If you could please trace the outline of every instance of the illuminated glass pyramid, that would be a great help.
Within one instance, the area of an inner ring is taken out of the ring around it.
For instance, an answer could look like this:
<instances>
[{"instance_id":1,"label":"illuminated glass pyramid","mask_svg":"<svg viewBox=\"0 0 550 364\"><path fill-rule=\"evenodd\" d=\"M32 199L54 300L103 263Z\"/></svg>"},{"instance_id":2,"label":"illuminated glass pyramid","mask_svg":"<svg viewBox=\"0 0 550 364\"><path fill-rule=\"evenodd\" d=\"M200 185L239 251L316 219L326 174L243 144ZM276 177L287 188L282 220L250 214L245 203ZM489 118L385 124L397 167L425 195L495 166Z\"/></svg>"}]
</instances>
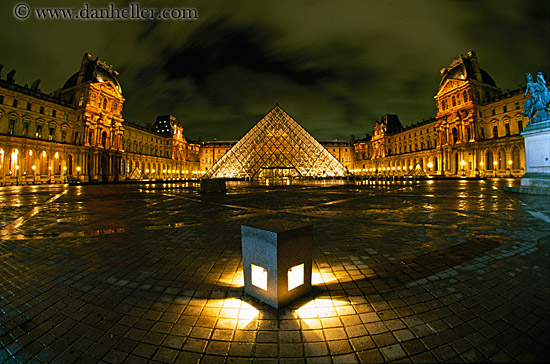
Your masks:
<instances>
[{"instance_id":1,"label":"illuminated glass pyramid","mask_svg":"<svg viewBox=\"0 0 550 364\"><path fill-rule=\"evenodd\" d=\"M299 177L330 177L347 175L347 170L336 158L277 104L268 114L264 117L229 150L203 177L208 178L243 178L282 177L286 176Z\"/></svg>"}]
</instances>

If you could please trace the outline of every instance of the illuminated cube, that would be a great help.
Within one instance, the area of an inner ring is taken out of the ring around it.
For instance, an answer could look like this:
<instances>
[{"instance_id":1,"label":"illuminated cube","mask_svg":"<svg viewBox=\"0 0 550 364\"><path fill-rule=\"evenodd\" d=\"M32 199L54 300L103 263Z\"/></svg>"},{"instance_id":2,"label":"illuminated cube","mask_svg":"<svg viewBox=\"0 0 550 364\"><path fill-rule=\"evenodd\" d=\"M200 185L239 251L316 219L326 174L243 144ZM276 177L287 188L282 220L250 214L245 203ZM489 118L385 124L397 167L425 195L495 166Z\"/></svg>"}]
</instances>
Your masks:
<instances>
[{"instance_id":1,"label":"illuminated cube","mask_svg":"<svg viewBox=\"0 0 550 364\"><path fill-rule=\"evenodd\" d=\"M253 224L241 226L244 282L244 291L254 297L266 303L275 308L281 307L311 291L312 253L312 225L305 224L283 219L272 219Z\"/></svg>"}]
</instances>

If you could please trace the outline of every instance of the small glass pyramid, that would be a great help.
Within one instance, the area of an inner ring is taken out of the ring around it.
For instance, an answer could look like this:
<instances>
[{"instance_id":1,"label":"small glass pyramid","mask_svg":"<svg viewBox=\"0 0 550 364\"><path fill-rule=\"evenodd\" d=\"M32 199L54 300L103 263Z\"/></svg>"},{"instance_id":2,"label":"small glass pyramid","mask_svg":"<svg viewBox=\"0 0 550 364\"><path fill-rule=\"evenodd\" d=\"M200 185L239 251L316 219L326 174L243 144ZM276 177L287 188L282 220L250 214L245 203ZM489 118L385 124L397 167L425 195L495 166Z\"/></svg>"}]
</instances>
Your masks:
<instances>
[{"instance_id":1,"label":"small glass pyramid","mask_svg":"<svg viewBox=\"0 0 550 364\"><path fill-rule=\"evenodd\" d=\"M348 172L344 166L325 148L277 104L269 113L265 116L230 149L223 157L219 159L211 169L205 173L204 178L251 178L274 177L339 177L346 176Z\"/></svg>"}]
</instances>

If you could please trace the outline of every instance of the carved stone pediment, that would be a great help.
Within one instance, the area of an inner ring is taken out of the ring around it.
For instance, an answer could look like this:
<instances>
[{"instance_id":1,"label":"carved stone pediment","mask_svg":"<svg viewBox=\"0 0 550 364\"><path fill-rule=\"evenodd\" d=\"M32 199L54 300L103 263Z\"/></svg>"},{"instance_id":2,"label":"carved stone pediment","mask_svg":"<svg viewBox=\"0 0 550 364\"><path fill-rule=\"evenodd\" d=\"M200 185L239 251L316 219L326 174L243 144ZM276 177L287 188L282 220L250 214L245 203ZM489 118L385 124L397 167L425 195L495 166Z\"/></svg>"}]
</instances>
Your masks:
<instances>
[{"instance_id":1,"label":"carved stone pediment","mask_svg":"<svg viewBox=\"0 0 550 364\"><path fill-rule=\"evenodd\" d=\"M436 96L437 97L438 97L456 89L465 84L467 82L458 80L450 79L452 80L447 80L439 90Z\"/></svg>"}]
</instances>

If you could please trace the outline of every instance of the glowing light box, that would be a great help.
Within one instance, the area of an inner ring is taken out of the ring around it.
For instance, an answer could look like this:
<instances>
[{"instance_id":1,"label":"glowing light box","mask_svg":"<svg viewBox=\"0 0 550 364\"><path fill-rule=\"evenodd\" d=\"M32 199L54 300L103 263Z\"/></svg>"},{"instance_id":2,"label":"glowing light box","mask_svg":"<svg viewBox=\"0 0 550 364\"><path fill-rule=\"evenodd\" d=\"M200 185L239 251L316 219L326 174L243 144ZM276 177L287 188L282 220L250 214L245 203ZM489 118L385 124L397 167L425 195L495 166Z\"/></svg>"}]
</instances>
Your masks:
<instances>
[{"instance_id":1,"label":"glowing light box","mask_svg":"<svg viewBox=\"0 0 550 364\"><path fill-rule=\"evenodd\" d=\"M275 308L279 308L304 295L311 291L312 251L313 229L311 225L284 219L271 219L262 222L241 226L244 285L245 292Z\"/></svg>"}]
</instances>

